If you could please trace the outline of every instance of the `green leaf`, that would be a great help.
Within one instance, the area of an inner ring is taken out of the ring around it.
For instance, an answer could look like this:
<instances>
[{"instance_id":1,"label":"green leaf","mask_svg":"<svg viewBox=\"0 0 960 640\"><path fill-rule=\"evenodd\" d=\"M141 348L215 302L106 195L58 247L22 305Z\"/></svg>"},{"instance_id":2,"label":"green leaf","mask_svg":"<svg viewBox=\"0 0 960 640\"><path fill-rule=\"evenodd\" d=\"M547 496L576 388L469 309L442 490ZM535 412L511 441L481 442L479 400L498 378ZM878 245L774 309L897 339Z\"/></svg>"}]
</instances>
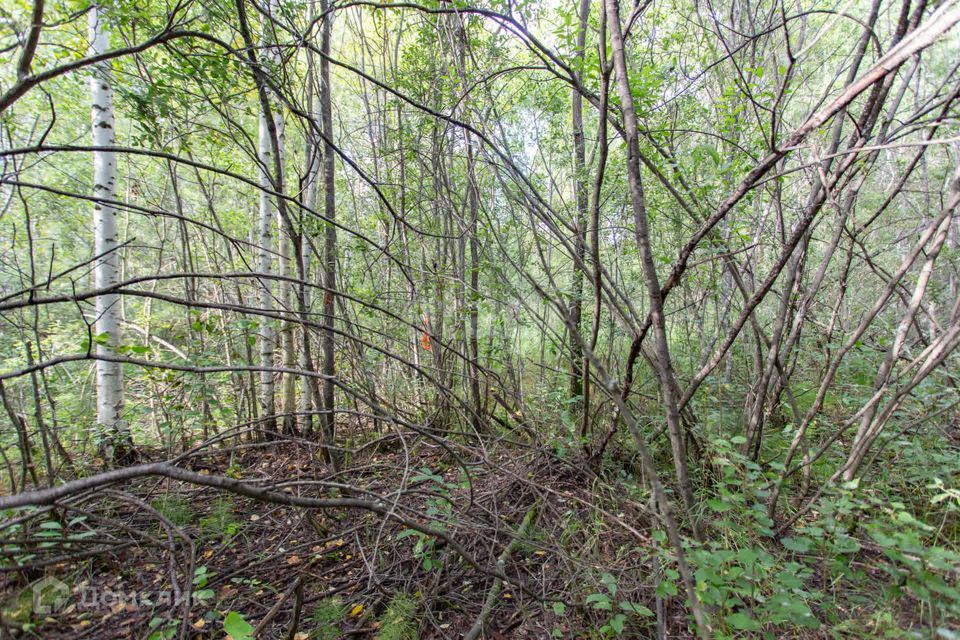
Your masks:
<instances>
[{"instance_id":1,"label":"green leaf","mask_svg":"<svg viewBox=\"0 0 960 640\"><path fill-rule=\"evenodd\" d=\"M560 602L555 602L552 606L553 611L555 615L559 617L564 616L566 611L566 607L564 603Z\"/></svg>"},{"instance_id":2,"label":"green leaf","mask_svg":"<svg viewBox=\"0 0 960 640\"><path fill-rule=\"evenodd\" d=\"M760 629L760 624L755 620L743 612L736 612L726 617L726 622L736 629L747 631L754 631Z\"/></svg>"},{"instance_id":3,"label":"green leaf","mask_svg":"<svg viewBox=\"0 0 960 640\"><path fill-rule=\"evenodd\" d=\"M241 615L234 611L230 611L227 615L224 621L224 630L232 640L249 640L252 636L254 629Z\"/></svg>"},{"instance_id":4,"label":"green leaf","mask_svg":"<svg viewBox=\"0 0 960 640\"><path fill-rule=\"evenodd\" d=\"M595 593L588 596L585 602L589 605L593 604L593 608L600 610L612 610L612 604L607 594Z\"/></svg>"},{"instance_id":5,"label":"green leaf","mask_svg":"<svg viewBox=\"0 0 960 640\"><path fill-rule=\"evenodd\" d=\"M618 606L622 610L632 613L639 616L650 617L654 616L654 613L648 608L637 603L625 602L620 602Z\"/></svg>"},{"instance_id":6,"label":"green leaf","mask_svg":"<svg viewBox=\"0 0 960 640\"><path fill-rule=\"evenodd\" d=\"M722 500L716 499L708 499L707 502L709 507L713 510L719 512L723 512L731 510L734 506Z\"/></svg>"},{"instance_id":7,"label":"green leaf","mask_svg":"<svg viewBox=\"0 0 960 640\"><path fill-rule=\"evenodd\" d=\"M840 553L855 553L859 551L861 547L860 543L855 539L845 534L839 534L833 542L834 550Z\"/></svg>"},{"instance_id":8,"label":"green leaf","mask_svg":"<svg viewBox=\"0 0 960 640\"><path fill-rule=\"evenodd\" d=\"M667 580L660 582L657 586L655 592L658 597L672 597L678 595L678 589L675 583Z\"/></svg>"},{"instance_id":9,"label":"green leaf","mask_svg":"<svg viewBox=\"0 0 960 640\"><path fill-rule=\"evenodd\" d=\"M622 634L625 628L626 622L626 617L622 614L617 614L610 619L609 624L610 628L618 635Z\"/></svg>"},{"instance_id":10,"label":"green leaf","mask_svg":"<svg viewBox=\"0 0 960 640\"><path fill-rule=\"evenodd\" d=\"M609 573L604 573L601 578L602 583L606 586L611 596L616 596L617 588L616 579Z\"/></svg>"},{"instance_id":11,"label":"green leaf","mask_svg":"<svg viewBox=\"0 0 960 640\"><path fill-rule=\"evenodd\" d=\"M802 537L787 537L782 539L781 542L786 549L799 553L806 553L811 549L813 545L812 541L808 538L800 536Z\"/></svg>"}]
</instances>

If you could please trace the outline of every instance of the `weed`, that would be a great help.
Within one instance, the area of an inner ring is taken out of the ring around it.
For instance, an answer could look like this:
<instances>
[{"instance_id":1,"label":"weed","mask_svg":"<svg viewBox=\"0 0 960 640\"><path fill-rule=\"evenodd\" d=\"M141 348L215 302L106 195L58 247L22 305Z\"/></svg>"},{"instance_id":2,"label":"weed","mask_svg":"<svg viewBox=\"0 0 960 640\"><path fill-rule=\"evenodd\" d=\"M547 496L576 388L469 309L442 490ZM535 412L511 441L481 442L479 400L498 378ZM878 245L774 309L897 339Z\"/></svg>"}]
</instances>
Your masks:
<instances>
[{"instance_id":1,"label":"weed","mask_svg":"<svg viewBox=\"0 0 960 640\"><path fill-rule=\"evenodd\" d=\"M193 521L194 514L190 503L185 499L175 495L165 495L157 498L152 501L151 506L164 517L177 526L183 526L189 524Z\"/></svg>"},{"instance_id":2,"label":"weed","mask_svg":"<svg viewBox=\"0 0 960 640\"><path fill-rule=\"evenodd\" d=\"M336 640L342 636L340 626L347 613L347 609L340 598L335 597L322 599L316 606L311 618L314 627L311 633L312 640Z\"/></svg>"},{"instance_id":3,"label":"weed","mask_svg":"<svg viewBox=\"0 0 960 640\"><path fill-rule=\"evenodd\" d=\"M417 636L417 625L414 617L417 607L417 603L411 596L402 593L394 596L380 620L381 624L380 632L376 635L376 640L415 640Z\"/></svg>"},{"instance_id":4,"label":"weed","mask_svg":"<svg viewBox=\"0 0 960 640\"><path fill-rule=\"evenodd\" d=\"M242 524L235 515L233 501L227 498L221 498L216 500L209 514L200 519L199 524L202 533L206 537L227 542L236 536L242 528Z\"/></svg>"}]
</instances>

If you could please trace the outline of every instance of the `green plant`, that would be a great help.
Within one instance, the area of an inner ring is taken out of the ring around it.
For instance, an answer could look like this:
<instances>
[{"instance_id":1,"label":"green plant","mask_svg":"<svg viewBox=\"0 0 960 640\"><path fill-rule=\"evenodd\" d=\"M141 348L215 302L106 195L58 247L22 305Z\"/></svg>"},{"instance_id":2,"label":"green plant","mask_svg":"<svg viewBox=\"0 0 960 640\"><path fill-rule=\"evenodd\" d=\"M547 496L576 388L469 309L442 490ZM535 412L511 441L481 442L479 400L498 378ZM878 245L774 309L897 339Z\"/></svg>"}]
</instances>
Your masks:
<instances>
[{"instance_id":1,"label":"green plant","mask_svg":"<svg viewBox=\"0 0 960 640\"><path fill-rule=\"evenodd\" d=\"M379 632L376 636L376 640L416 640L418 628L415 619L417 604L413 597L403 593L399 593L392 598L380 620L381 627Z\"/></svg>"},{"instance_id":2,"label":"green plant","mask_svg":"<svg viewBox=\"0 0 960 640\"><path fill-rule=\"evenodd\" d=\"M650 617L654 615L650 609L638 603L626 601L618 598L618 588L616 580L611 574L605 573L600 577L603 588L587 596L584 603L595 610L608 612L608 617L598 630L602 637L619 637L624 633L628 620L628 614L639 617ZM562 606L559 610L555 607L554 611L559 615L563 610Z\"/></svg>"},{"instance_id":3,"label":"green plant","mask_svg":"<svg viewBox=\"0 0 960 640\"><path fill-rule=\"evenodd\" d=\"M172 640L176 635L179 628L179 621L175 620L168 620L158 616L151 619L148 626L152 631L146 640Z\"/></svg>"},{"instance_id":4,"label":"green plant","mask_svg":"<svg viewBox=\"0 0 960 640\"><path fill-rule=\"evenodd\" d=\"M206 565L195 568L193 582L195 589L193 593L193 598L201 603L207 602L215 596L215 592L211 589L205 589L209 579L213 574L209 573Z\"/></svg>"},{"instance_id":5,"label":"green plant","mask_svg":"<svg viewBox=\"0 0 960 640\"><path fill-rule=\"evenodd\" d=\"M446 496L453 490L458 489L458 484L446 481L440 473L435 473L427 467L421 467L417 474L411 478L411 482L428 482L436 485L436 491L438 495L427 500L426 515L434 520L434 525L440 529L445 529L453 520L453 505ZM405 529L398 534L396 539L400 540L412 536L416 538L413 550L414 556L419 560L426 571L441 567L442 559L435 554L435 542L434 538L412 529Z\"/></svg>"},{"instance_id":6,"label":"green plant","mask_svg":"<svg viewBox=\"0 0 960 640\"><path fill-rule=\"evenodd\" d=\"M234 514L234 502L227 498L219 498L214 503L210 513L199 520L200 529L206 537L219 540L223 542L228 542L238 535L242 529L243 525Z\"/></svg>"},{"instance_id":7,"label":"green plant","mask_svg":"<svg viewBox=\"0 0 960 640\"><path fill-rule=\"evenodd\" d=\"M175 495L165 495L157 498L150 502L151 506L165 518L178 527L190 524L193 520L194 514L190 503L185 499Z\"/></svg>"},{"instance_id":8,"label":"green plant","mask_svg":"<svg viewBox=\"0 0 960 640\"><path fill-rule=\"evenodd\" d=\"M322 599L316 606L311 617L313 628L310 633L313 640L336 640L341 637L341 624L347 615L347 608L339 597Z\"/></svg>"},{"instance_id":9,"label":"green plant","mask_svg":"<svg viewBox=\"0 0 960 640\"><path fill-rule=\"evenodd\" d=\"M955 585L953 576L960 561L960 554L935 543L935 528L918 520L906 510L904 503L894 502L883 508L885 515L866 524L867 532L882 550L889 563L883 565L884 570L893 578L888 591L894 596L905 590L927 605L933 613L960 615L960 590Z\"/></svg>"},{"instance_id":10,"label":"green plant","mask_svg":"<svg viewBox=\"0 0 960 640\"><path fill-rule=\"evenodd\" d=\"M413 548L413 554L421 563L424 570L430 571L441 566L441 561L434 556L435 543L435 539L421 532L411 529L406 529L397 534L397 541L412 536L416 538Z\"/></svg>"},{"instance_id":11,"label":"green plant","mask_svg":"<svg viewBox=\"0 0 960 640\"><path fill-rule=\"evenodd\" d=\"M223 623L224 631L231 640L249 640L253 637L254 627L247 622L241 615L234 611L230 611L226 616Z\"/></svg>"}]
</instances>

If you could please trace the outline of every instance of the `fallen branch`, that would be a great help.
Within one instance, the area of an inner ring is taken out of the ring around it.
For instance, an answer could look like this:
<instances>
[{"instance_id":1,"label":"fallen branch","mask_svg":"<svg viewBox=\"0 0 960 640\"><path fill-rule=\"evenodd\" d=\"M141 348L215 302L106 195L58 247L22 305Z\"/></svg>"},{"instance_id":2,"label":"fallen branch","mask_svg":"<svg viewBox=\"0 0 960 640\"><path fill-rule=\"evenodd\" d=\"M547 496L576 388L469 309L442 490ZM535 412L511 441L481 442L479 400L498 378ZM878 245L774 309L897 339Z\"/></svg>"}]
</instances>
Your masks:
<instances>
[{"instance_id":1,"label":"fallen branch","mask_svg":"<svg viewBox=\"0 0 960 640\"><path fill-rule=\"evenodd\" d=\"M259 637L266 627L276 616L285 602L295 593L299 593L302 600L302 589L303 575L295 579L292 584L262 619L257 625L252 634L254 638Z\"/></svg>"},{"instance_id":2,"label":"fallen branch","mask_svg":"<svg viewBox=\"0 0 960 640\"><path fill-rule=\"evenodd\" d=\"M493 583L477 619L463 640L476 640L482 632L487 620L492 612L498 597L502 588L503 580L498 576ZM531 527L535 519L537 509L535 504L527 512L514 538L507 546L498 558L496 565L497 573L504 573L506 563L519 546Z\"/></svg>"},{"instance_id":3,"label":"fallen branch","mask_svg":"<svg viewBox=\"0 0 960 640\"><path fill-rule=\"evenodd\" d=\"M196 485L211 487L267 503L313 509L357 509L374 513L397 522L404 526L442 541L474 568L507 582L517 584L504 573L499 563L493 568L485 567L469 553L446 531L401 515L384 502L376 502L354 498L313 498L278 492L225 476L198 473L177 467L168 462L157 462L126 467L75 480L50 488L31 491L0 497L0 510L36 506L49 505L77 493L122 481L141 477L158 476Z\"/></svg>"}]
</instances>

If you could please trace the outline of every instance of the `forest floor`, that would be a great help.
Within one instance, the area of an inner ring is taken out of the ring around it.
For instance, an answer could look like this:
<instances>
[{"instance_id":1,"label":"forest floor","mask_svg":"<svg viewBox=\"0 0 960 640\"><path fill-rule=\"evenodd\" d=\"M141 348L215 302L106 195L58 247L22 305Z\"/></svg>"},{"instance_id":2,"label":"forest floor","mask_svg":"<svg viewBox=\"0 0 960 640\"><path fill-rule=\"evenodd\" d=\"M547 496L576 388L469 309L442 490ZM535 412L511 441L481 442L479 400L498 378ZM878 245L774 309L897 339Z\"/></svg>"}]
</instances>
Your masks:
<instances>
[{"instance_id":1,"label":"forest floor","mask_svg":"<svg viewBox=\"0 0 960 640\"><path fill-rule=\"evenodd\" d=\"M33 637L50 639L119 638L221 638L232 611L258 630L257 637L295 640L344 638L459 638L473 626L489 596L493 578L435 540L374 514L357 510L311 511L269 504L165 479L148 478L123 486L123 492L101 491L57 519L75 540L70 549L44 549L19 561L42 565L29 571L4 572L4 623ZM621 637L653 637L657 552L644 502L632 499L630 485L602 482L590 471L538 450L513 447L487 451L484 458L467 465L450 451L422 440L408 448L370 448L334 481L353 488L347 494L361 497L365 492L385 496L404 485L401 513L440 522L481 566L493 567L532 508L536 522L505 563L505 572L515 580L493 596L494 607L486 638L610 637L609 622L621 602L636 602L649 610L627 621ZM327 466L309 448L267 444L207 458L193 470L269 485L296 484L299 496L328 497L345 494L310 483L316 478L331 480ZM663 598L662 617L671 638L688 637L689 621L680 598ZM32 587L46 575L61 581L39 599L53 610L38 617ZM192 607L172 606L191 576ZM593 604L608 596L612 608L580 605L594 593ZM600 588L613 573L620 595ZM67 554L90 553L86 559L64 561ZM830 637L822 631L808 631L802 637ZM182 637L176 625L186 619L188 632ZM863 548L864 562L869 563L870 548Z\"/></svg>"},{"instance_id":2,"label":"forest floor","mask_svg":"<svg viewBox=\"0 0 960 640\"><path fill-rule=\"evenodd\" d=\"M5 606L7 623L29 620L33 594L27 587L46 573L69 585L69 593L30 631L42 638L124 638L149 636L151 627L161 634L178 616L169 605L183 589L185 570L194 576L189 638L223 638L223 618L233 610L255 626L269 615L260 637L376 637L389 617L410 616L396 638L410 633L410 621L415 619L413 638L456 637L470 629L494 579L443 549L441 543L362 511L318 512L273 505L167 480L147 479L124 487L124 492L151 506L175 528L172 541L155 514L119 498L101 498L84 523L123 523L124 529L113 527L111 539L87 538L84 544L100 552L82 563L46 560L51 566L18 574L6 573L4 593L23 590L14 606ZM541 520L564 514L569 520L579 508L592 519L589 474L548 460L533 468L527 455L507 456L470 468L470 486L445 449L420 444L413 469L404 450L378 451L336 481L383 495L406 483L403 505L439 519L458 521L449 531L483 565L491 565L511 539L510 524L518 526L535 503ZM492 637L542 637L553 629L567 630L562 622L544 620L544 607L530 599L535 594L564 594L568 589L552 566L550 545L538 545L539 532L507 564L507 572L525 585L527 592L505 585L487 633ZM242 452L222 464L203 465L200 472L241 477L262 484L307 481L328 473L327 467L306 449L287 446ZM612 529L601 545L610 552L628 541L616 539ZM299 592L302 584L301 616L291 636ZM300 486L300 494L325 497L323 491ZM636 521L646 515L621 513L618 518ZM62 514L65 521L77 514Z\"/></svg>"}]
</instances>

